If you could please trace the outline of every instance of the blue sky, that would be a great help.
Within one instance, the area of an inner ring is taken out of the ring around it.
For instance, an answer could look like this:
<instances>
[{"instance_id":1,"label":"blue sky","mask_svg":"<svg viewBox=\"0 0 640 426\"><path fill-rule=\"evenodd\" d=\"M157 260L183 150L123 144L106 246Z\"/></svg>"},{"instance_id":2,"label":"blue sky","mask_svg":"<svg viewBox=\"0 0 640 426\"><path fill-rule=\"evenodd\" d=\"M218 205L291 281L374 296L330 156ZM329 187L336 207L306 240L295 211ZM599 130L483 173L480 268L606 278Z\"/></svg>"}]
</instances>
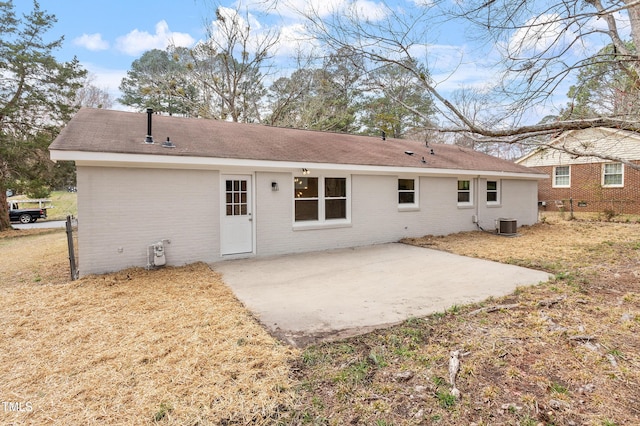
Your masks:
<instances>
[{"instance_id":1,"label":"blue sky","mask_svg":"<svg viewBox=\"0 0 640 426\"><path fill-rule=\"evenodd\" d=\"M163 49L171 42L183 46L192 46L205 36L206 18L213 16L212 0L94 0L90 2L78 0L39 0L41 9L55 15L58 21L50 33L51 37L65 36L63 48L56 53L60 60L69 60L76 56L86 70L95 76L94 84L109 91L115 97L119 97L118 86L133 61L146 51L154 48ZM495 83L495 70L492 66L497 58L496 46L475 44L466 30L464 22L451 21L428 29L428 58L431 75L444 95L450 95L452 91L461 87L481 87ZM285 4L303 8L314 3L320 12L339 7L352 0L279 0L278 7L269 10L269 15L259 12L260 5L264 6L266 0L243 0L243 10L248 10L253 16L252 28L277 28L282 30L280 49L274 63L285 73L294 47L291 42L301 30L301 21ZM431 0L391 0L387 3L407 12L431 5ZM373 18L382 13L378 0L356 0L361 6L363 12ZM536 34L535 44L556 39L553 27L549 26L544 29L549 34ZM15 0L17 13L28 12L32 7L32 0ZM556 104L561 106L568 85L564 85L556 96ZM221 6L235 7L236 3L229 0L218 0ZM597 42L587 48L594 54L601 45ZM553 106L547 106L548 111L539 111L540 116L550 112ZM503 41L508 44L520 36L514 34L512 39Z\"/></svg>"},{"instance_id":2,"label":"blue sky","mask_svg":"<svg viewBox=\"0 0 640 426\"><path fill-rule=\"evenodd\" d=\"M41 9L55 15L58 21L50 32L50 36L64 36L63 47L55 55L61 60L69 60L76 56L85 68L96 76L96 84L117 94L117 87L134 60L147 50L155 48L164 49L170 40L185 45L190 45L203 36L204 18L206 10L201 1L189 0L95 0L89 2L77 0L39 0ZM17 0L16 11L29 11L33 8L31 0Z\"/></svg>"},{"instance_id":3,"label":"blue sky","mask_svg":"<svg viewBox=\"0 0 640 426\"><path fill-rule=\"evenodd\" d=\"M191 46L205 36L206 17L212 17L211 1L202 0L94 0L89 3L79 0L39 0L41 9L55 15L58 21L50 33L51 37L64 36L63 48L56 53L59 60L69 60L76 56L84 67L97 77L94 84L102 88L106 88L115 96L119 95L117 88L133 61L146 51L155 48L164 49L170 41L178 45ZM433 65L451 65L452 61L457 63L461 60L454 50L465 48L461 30L451 31L444 29L448 34L446 44L434 46ZM270 16L260 15L257 19L261 19L260 25L282 27L286 35L296 31L302 23L291 11L281 8L272 12ZM448 77L447 84L452 86L477 79L476 65L471 58L465 58L463 66L458 70L457 77ZM275 60L283 64L289 61L293 46L281 46L281 56ZM32 0L16 0L16 9L18 13L30 11L32 7ZM313 0L321 7L336 7L345 0ZM393 0L394 3L415 6L412 0ZM309 0L289 0L289 4L307 5ZM369 10L375 13L376 3L364 0ZM220 5L234 7L236 2L222 0ZM290 41L292 37L286 36L282 38L283 45ZM245 2L250 12L259 9ZM437 59L436 49L446 53Z\"/></svg>"}]
</instances>

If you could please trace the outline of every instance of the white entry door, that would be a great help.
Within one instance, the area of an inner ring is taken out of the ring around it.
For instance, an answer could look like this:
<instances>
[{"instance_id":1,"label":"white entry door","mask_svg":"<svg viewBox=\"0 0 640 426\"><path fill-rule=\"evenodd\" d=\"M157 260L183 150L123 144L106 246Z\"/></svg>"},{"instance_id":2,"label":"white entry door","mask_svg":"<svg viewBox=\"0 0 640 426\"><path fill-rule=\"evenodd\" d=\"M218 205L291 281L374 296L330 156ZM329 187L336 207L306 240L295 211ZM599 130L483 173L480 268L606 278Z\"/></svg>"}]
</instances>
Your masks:
<instances>
[{"instance_id":1,"label":"white entry door","mask_svg":"<svg viewBox=\"0 0 640 426\"><path fill-rule=\"evenodd\" d=\"M221 237L221 253L224 255L232 254L249 253L253 251L253 224L251 192L251 175L222 175L222 204Z\"/></svg>"}]
</instances>

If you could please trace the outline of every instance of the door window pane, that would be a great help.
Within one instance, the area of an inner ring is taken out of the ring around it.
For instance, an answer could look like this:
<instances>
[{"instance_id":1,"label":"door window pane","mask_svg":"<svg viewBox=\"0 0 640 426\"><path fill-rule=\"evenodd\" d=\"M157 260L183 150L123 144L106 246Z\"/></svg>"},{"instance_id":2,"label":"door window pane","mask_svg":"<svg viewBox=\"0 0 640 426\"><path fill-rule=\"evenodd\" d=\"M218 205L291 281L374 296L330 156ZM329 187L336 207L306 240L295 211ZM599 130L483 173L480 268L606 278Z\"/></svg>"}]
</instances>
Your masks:
<instances>
[{"instance_id":1,"label":"door window pane","mask_svg":"<svg viewBox=\"0 0 640 426\"><path fill-rule=\"evenodd\" d=\"M230 216L243 215L248 215L248 205L247 182L246 180L226 180L225 185L226 192L225 196L226 200L226 215Z\"/></svg>"}]
</instances>

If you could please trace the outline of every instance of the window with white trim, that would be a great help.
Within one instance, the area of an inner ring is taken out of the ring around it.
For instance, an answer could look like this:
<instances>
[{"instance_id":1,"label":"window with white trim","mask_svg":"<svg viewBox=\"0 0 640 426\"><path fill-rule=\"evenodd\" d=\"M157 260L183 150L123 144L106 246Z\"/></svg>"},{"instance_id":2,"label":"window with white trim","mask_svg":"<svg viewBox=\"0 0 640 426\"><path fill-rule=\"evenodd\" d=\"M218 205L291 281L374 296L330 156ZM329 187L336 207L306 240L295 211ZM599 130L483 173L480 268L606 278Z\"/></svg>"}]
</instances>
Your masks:
<instances>
[{"instance_id":1,"label":"window with white trim","mask_svg":"<svg viewBox=\"0 0 640 426\"><path fill-rule=\"evenodd\" d=\"M295 221L317 221L319 216L318 215L319 196L318 187L318 177L295 177L294 180L295 216Z\"/></svg>"},{"instance_id":2,"label":"window with white trim","mask_svg":"<svg viewBox=\"0 0 640 426\"><path fill-rule=\"evenodd\" d=\"M471 180L458 180L457 185L457 199L458 205L473 205L472 194L472 185Z\"/></svg>"},{"instance_id":3,"label":"window with white trim","mask_svg":"<svg viewBox=\"0 0 640 426\"><path fill-rule=\"evenodd\" d=\"M495 181L487 180L486 197L487 204L492 205L496 205L500 203L500 181Z\"/></svg>"},{"instance_id":4,"label":"window with white trim","mask_svg":"<svg viewBox=\"0 0 640 426\"><path fill-rule=\"evenodd\" d=\"M347 219L347 201L346 178L324 178L324 187L325 219L329 220L334 219Z\"/></svg>"},{"instance_id":5,"label":"window with white trim","mask_svg":"<svg viewBox=\"0 0 640 426\"><path fill-rule=\"evenodd\" d=\"M623 171L624 171L622 163L603 163L602 182L602 186L607 187L624 187Z\"/></svg>"},{"instance_id":6,"label":"window with white trim","mask_svg":"<svg viewBox=\"0 0 640 426\"><path fill-rule=\"evenodd\" d=\"M343 220L348 219L348 201L347 178L343 177L294 177L294 218L295 222L328 222L334 220Z\"/></svg>"},{"instance_id":7,"label":"window with white trim","mask_svg":"<svg viewBox=\"0 0 640 426\"><path fill-rule=\"evenodd\" d=\"M554 169L553 183L552 187L566 187L566 188L570 187L570 166L555 166Z\"/></svg>"},{"instance_id":8,"label":"window with white trim","mask_svg":"<svg viewBox=\"0 0 640 426\"><path fill-rule=\"evenodd\" d=\"M417 180L412 178L398 178L398 203L400 207L409 207L418 205L417 190Z\"/></svg>"}]
</instances>

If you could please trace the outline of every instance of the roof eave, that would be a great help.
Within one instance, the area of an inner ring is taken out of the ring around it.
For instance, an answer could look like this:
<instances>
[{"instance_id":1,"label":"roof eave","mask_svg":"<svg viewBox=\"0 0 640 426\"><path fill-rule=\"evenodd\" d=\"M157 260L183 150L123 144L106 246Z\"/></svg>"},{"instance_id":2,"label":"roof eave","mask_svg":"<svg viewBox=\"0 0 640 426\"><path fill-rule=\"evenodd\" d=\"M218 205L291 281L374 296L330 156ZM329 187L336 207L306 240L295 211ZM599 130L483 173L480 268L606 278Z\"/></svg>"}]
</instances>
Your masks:
<instances>
[{"instance_id":1,"label":"roof eave","mask_svg":"<svg viewBox=\"0 0 640 426\"><path fill-rule=\"evenodd\" d=\"M545 174L486 170L452 169L436 168L426 165L422 167L390 166L355 164L347 164L287 161L259 160L228 158L189 156L162 156L150 154L108 153L101 152L54 150L50 150L50 156L53 161L74 161L80 166L162 168L210 170L219 169L232 169L256 171L277 171L306 168L320 170L348 171L359 174L373 173L380 174L402 174L444 176L460 176L481 177L486 176L525 179L543 179L549 176Z\"/></svg>"}]
</instances>

